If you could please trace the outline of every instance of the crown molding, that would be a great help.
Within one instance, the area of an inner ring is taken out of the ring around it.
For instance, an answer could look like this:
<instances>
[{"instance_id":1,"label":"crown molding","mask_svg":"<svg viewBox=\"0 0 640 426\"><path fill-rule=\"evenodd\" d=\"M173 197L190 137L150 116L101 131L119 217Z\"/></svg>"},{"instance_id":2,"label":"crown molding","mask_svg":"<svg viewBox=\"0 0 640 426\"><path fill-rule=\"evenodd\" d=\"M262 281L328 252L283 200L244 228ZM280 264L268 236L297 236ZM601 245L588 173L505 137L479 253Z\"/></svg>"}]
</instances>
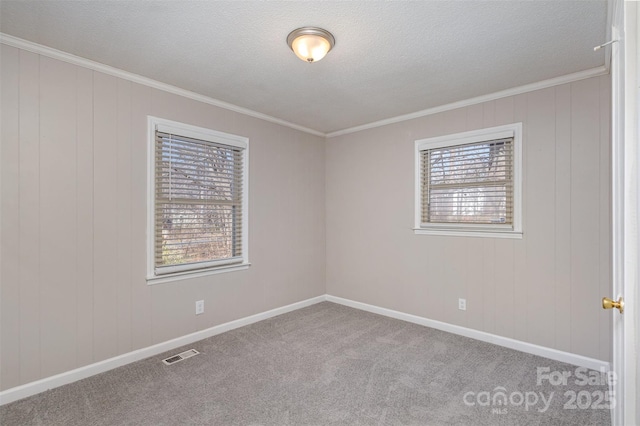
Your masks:
<instances>
[{"instance_id":1,"label":"crown molding","mask_svg":"<svg viewBox=\"0 0 640 426\"><path fill-rule=\"evenodd\" d=\"M337 131L325 133L258 112L209 97L116 68L29 41L5 34L0 32L0 43L90 69L150 87L245 115L321 137L330 138L397 123L494 100L547 88L589 78L609 74L609 67L602 66L537 82L431 108Z\"/></svg>"},{"instance_id":2,"label":"crown molding","mask_svg":"<svg viewBox=\"0 0 640 426\"><path fill-rule=\"evenodd\" d=\"M271 116L219 100L161 82L139 75L71 54L49 47L12 36L4 33L0 33L0 43L34 53L62 61L133 82L187 98L255 118L287 127L320 137L326 137L325 133L302 126Z\"/></svg>"},{"instance_id":3,"label":"crown molding","mask_svg":"<svg viewBox=\"0 0 640 426\"><path fill-rule=\"evenodd\" d=\"M327 133L326 138L331 138L387 125L401 122L439 113L482 103L551 87L594 77L608 74L609 70L604 66L598 67L537 82L492 93L427 109L420 111L390 118L333 132Z\"/></svg>"}]
</instances>

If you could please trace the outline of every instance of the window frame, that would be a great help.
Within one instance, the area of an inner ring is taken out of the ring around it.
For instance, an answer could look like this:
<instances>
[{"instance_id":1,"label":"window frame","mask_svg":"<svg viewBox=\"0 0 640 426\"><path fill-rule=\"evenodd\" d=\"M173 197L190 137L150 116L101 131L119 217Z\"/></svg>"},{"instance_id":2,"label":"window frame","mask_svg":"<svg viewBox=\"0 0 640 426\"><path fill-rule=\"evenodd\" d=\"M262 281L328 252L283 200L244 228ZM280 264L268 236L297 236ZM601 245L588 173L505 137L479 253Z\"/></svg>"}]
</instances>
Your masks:
<instances>
[{"instance_id":1,"label":"window frame","mask_svg":"<svg viewBox=\"0 0 640 426\"><path fill-rule=\"evenodd\" d=\"M522 176L523 172L522 151L522 122L446 135L442 136L416 140L414 150L414 160L415 164L414 181L415 188L414 197L414 234L419 235L460 236L475 237L512 238L521 239L523 235L522 224ZM422 175L421 162L421 151L487 141L513 137L513 225L497 224L438 223L422 224L422 194L421 179Z\"/></svg>"},{"instance_id":2,"label":"window frame","mask_svg":"<svg viewBox=\"0 0 640 426\"><path fill-rule=\"evenodd\" d=\"M249 214L248 204L249 196L249 138L230 134L192 125L151 116L148 116L147 157L147 225L146 229L147 243L147 268L146 279L148 285L168 282L178 280L246 269L250 266L249 259L248 234ZM242 170L243 192L241 201L242 205L242 221L241 225L242 239L242 250L240 262L231 263L225 260L216 259L206 262L208 266L202 267L182 265L166 266L166 272L158 274L155 267L155 207L156 203L155 192L155 162L156 134L157 130L181 136L242 148L242 154L243 166Z\"/></svg>"}]
</instances>

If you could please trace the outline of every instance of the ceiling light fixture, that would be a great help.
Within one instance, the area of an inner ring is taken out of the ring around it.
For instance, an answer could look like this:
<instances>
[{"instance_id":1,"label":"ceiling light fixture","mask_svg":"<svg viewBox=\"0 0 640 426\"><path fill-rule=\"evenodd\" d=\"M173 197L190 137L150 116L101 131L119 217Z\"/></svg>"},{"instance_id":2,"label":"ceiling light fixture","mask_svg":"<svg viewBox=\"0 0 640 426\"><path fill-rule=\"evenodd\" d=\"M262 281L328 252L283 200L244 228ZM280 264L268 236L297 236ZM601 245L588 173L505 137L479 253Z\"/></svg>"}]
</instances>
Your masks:
<instances>
[{"instance_id":1,"label":"ceiling light fixture","mask_svg":"<svg viewBox=\"0 0 640 426\"><path fill-rule=\"evenodd\" d=\"M303 27L295 30L290 33L287 38L287 43L294 53L302 60L310 63L319 61L332 49L335 44L335 39L331 33L323 29L315 27Z\"/></svg>"}]
</instances>

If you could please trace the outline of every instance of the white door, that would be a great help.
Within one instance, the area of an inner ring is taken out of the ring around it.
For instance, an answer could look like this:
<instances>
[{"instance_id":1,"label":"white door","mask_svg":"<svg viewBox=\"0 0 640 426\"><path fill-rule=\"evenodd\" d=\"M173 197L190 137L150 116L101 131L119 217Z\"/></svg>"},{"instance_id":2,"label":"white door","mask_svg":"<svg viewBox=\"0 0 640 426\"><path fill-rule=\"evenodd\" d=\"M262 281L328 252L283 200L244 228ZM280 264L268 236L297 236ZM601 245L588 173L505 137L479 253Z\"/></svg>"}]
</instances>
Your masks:
<instances>
[{"instance_id":1,"label":"white door","mask_svg":"<svg viewBox=\"0 0 640 426\"><path fill-rule=\"evenodd\" d=\"M637 397L638 375L637 331L638 281L638 237L639 233L638 206L638 163L639 159L638 140L638 83L637 50L639 46L637 27L639 9L637 2L617 0L613 2L612 27L612 40L619 40L612 45L611 67L612 79L612 163L613 273L613 293L610 297L617 301L622 297L624 301L624 314L613 308L613 358L612 369L616 374L617 380L613 387L617 403L612 412L614 425L627 425L640 424Z\"/></svg>"}]
</instances>

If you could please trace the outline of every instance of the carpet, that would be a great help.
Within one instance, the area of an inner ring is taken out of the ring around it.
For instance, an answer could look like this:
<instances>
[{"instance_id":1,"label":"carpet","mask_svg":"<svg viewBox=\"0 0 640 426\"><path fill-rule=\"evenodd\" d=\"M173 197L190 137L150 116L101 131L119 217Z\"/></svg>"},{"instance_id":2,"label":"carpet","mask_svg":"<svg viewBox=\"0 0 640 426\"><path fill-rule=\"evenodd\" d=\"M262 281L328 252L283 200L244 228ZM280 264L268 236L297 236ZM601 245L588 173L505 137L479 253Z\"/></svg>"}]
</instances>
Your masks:
<instances>
[{"instance_id":1,"label":"carpet","mask_svg":"<svg viewBox=\"0 0 640 426\"><path fill-rule=\"evenodd\" d=\"M0 407L1 425L401 425L607 425L611 422L607 399L608 388L600 373L425 327L327 302L318 304L237 329L202 341ZM164 365L162 359L191 348L196 349L200 354L170 366Z\"/></svg>"}]
</instances>

